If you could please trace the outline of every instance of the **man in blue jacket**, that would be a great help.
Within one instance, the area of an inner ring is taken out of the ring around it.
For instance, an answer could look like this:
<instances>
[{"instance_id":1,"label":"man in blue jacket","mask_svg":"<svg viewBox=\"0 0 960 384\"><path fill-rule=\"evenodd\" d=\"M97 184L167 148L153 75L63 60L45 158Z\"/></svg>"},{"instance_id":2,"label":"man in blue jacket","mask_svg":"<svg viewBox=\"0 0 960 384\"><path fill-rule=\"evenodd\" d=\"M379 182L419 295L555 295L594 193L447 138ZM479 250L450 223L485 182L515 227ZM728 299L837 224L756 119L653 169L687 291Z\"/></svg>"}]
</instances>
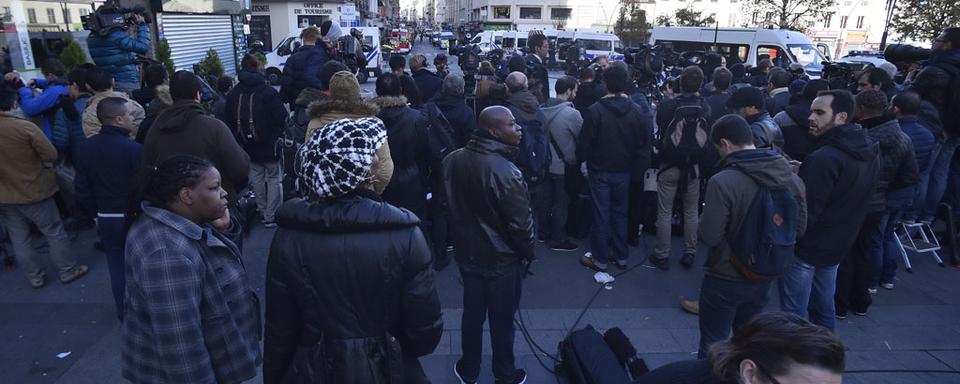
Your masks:
<instances>
[{"instance_id":1,"label":"man in blue jacket","mask_svg":"<svg viewBox=\"0 0 960 384\"><path fill-rule=\"evenodd\" d=\"M302 31L300 36L303 44L295 53L288 58L283 71L282 84L280 91L281 100L286 103L293 104L303 89L307 88L322 89L321 82L319 76L321 69L330 58L326 48L323 44L317 44L321 36L321 30L315 27L308 27Z\"/></svg>"},{"instance_id":2,"label":"man in blue jacket","mask_svg":"<svg viewBox=\"0 0 960 384\"><path fill-rule=\"evenodd\" d=\"M110 72L116 82L114 89L120 92L130 93L140 88L140 77L138 67L134 62L137 54L146 55L150 50L150 32L142 15L135 15L136 29L136 38L131 36L126 29L116 29L103 36L93 31L88 38L87 43L90 55L96 65L105 69Z\"/></svg>"},{"instance_id":3,"label":"man in blue jacket","mask_svg":"<svg viewBox=\"0 0 960 384\"><path fill-rule=\"evenodd\" d=\"M16 82L21 85L18 91L21 109L26 115L32 118L41 116L42 122L39 126L49 140L52 136L52 127L56 112L60 104L60 97L69 93L64 77L65 69L62 63L56 59L48 59L42 64L41 71L45 78L30 81L28 86L23 86L23 82ZM19 73L12 72L6 75L7 81L19 79ZM36 96L34 87L43 89L42 93Z\"/></svg>"}]
</instances>

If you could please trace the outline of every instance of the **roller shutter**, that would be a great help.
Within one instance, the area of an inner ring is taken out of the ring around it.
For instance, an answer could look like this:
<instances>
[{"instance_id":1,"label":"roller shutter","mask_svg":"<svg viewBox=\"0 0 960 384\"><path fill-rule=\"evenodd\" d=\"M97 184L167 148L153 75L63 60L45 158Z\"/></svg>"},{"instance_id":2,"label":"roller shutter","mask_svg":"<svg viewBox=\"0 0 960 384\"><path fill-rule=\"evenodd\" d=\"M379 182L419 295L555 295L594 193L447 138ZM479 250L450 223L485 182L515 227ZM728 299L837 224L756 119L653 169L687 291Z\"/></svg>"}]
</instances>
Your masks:
<instances>
[{"instance_id":1,"label":"roller shutter","mask_svg":"<svg viewBox=\"0 0 960 384\"><path fill-rule=\"evenodd\" d=\"M162 18L163 34L171 49L171 56L177 70L189 70L206 56L206 52L211 48L217 51L225 70L225 74L236 75L236 66L233 31L230 15L188 14L177 14L163 13Z\"/></svg>"}]
</instances>

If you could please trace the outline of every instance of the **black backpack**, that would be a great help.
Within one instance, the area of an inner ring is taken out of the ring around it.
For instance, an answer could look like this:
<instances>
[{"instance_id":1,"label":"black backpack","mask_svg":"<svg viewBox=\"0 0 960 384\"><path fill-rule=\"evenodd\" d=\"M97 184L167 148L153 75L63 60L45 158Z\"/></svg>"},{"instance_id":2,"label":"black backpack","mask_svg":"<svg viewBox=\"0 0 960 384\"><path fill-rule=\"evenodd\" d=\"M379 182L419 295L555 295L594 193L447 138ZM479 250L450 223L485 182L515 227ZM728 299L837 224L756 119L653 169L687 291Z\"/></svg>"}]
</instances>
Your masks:
<instances>
[{"instance_id":1,"label":"black backpack","mask_svg":"<svg viewBox=\"0 0 960 384\"><path fill-rule=\"evenodd\" d=\"M516 121L522 128L522 138L520 144L520 150L517 157L516 164L523 174L526 181L530 183L536 183L542 181L545 177L552 159L550 147L550 140L546 130L543 124L544 116L542 110L538 110L536 116L532 119L522 119L523 114L514 107L509 107Z\"/></svg>"},{"instance_id":2,"label":"black backpack","mask_svg":"<svg viewBox=\"0 0 960 384\"><path fill-rule=\"evenodd\" d=\"M451 152L459 148L455 140L456 135L452 126L435 103L427 103L423 105L423 109L428 119L428 146L432 155L438 160L442 160Z\"/></svg>"},{"instance_id":3,"label":"black backpack","mask_svg":"<svg viewBox=\"0 0 960 384\"><path fill-rule=\"evenodd\" d=\"M764 186L748 173L736 167L731 167L749 176L757 184L758 189L737 232L729 234L727 239L731 247L732 253L730 260L736 269L748 280L761 282L774 280L783 274L794 255L797 238L797 230L799 210L799 202L792 192L785 188L773 189Z\"/></svg>"},{"instance_id":4,"label":"black backpack","mask_svg":"<svg viewBox=\"0 0 960 384\"><path fill-rule=\"evenodd\" d=\"M700 104L695 105L684 105L678 106L672 119L664 131L659 132L658 147L661 163L670 166L692 166L698 163L705 152L709 136L709 129L705 112Z\"/></svg>"}]
</instances>

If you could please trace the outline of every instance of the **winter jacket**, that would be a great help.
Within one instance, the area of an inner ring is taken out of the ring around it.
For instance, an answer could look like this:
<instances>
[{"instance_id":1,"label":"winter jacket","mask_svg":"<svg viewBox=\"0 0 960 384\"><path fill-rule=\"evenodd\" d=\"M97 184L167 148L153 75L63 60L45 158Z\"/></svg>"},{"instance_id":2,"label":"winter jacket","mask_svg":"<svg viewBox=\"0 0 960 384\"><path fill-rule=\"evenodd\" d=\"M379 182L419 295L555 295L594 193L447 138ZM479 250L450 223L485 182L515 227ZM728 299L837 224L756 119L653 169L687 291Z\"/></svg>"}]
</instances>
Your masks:
<instances>
[{"instance_id":1,"label":"winter jacket","mask_svg":"<svg viewBox=\"0 0 960 384\"><path fill-rule=\"evenodd\" d=\"M129 98L125 93L110 90L94 94L88 101L86 108L83 111L83 129L84 133L88 138L98 133L100 129L101 124L97 115L97 107L100 101L109 97L119 97L127 100L128 104L133 105L134 126L138 129L146 116L144 108L138 103ZM131 137L137 137L137 131L131 132Z\"/></svg>"},{"instance_id":2,"label":"winter jacket","mask_svg":"<svg viewBox=\"0 0 960 384\"><path fill-rule=\"evenodd\" d=\"M426 100L422 95L417 83L411 75L404 73L400 78L401 87L403 95L405 96L412 107L417 108L421 106Z\"/></svg>"},{"instance_id":3,"label":"winter jacket","mask_svg":"<svg viewBox=\"0 0 960 384\"><path fill-rule=\"evenodd\" d=\"M735 113L725 106L732 94L727 91L722 91L711 94L704 99L707 105L710 107L711 113L708 118L711 121L715 121L725 115Z\"/></svg>"},{"instance_id":4,"label":"winter jacket","mask_svg":"<svg viewBox=\"0 0 960 384\"><path fill-rule=\"evenodd\" d=\"M897 120L901 130L909 137L913 146L915 157L919 171L922 174L929 171L929 167L932 160L931 155L936 142L932 131L915 116L905 116Z\"/></svg>"},{"instance_id":5,"label":"winter jacket","mask_svg":"<svg viewBox=\"0 0 960 384\"><path fill-rule=\"evenodd\" d=\"M91 96L85 93L75 100L67 96L61 98L61 108L57 110L53 126L51 141L54 146L72 162L81 143L86 140L82 126L82 114L90 97ZM64 103L69 103L69 105L64 105Z\"/></svg>"},{"instance_id":6,"label":"winter jacket","mask_svg":"<svg viewBox=\"0 0 960 384\"><path fill-rule=\"evenodd\" d=\"M731 280L745 280L741 273L731 262L733 255L729 240L736 237L749 211L751 205L761 185L769 189L786 189L796 198L799 205L797 220L797 238L801 238L806 228L806 210L805 187L801 179L794 173L784 157L775 151L765 150L746 150L732 154L723 160L723 169L709 179L706 189L705 202L700 220L699 235L702 242L709 247L709 254L705 266L705 275Z\"/></svg>"},{"instance_id":7,"label":"winter jacket","mask_svg":"<svg viewBox=\"0 0 960 384\"><path fill-rule=\"evenodd\" d=\"M225 116L224 121L249 155L252 163L266 163L278 161L277 141L284 130L288 113L276 90L266 84L266 79L262 74L242 69L238 74L238 85L231 90L226 97ZM247 138L243 133L247 133L251 131L250 122L251 117L257 138L252 140Z\"/></svg>"},{"instance_id":8,"label":"winter jacket","mask_svg":"<svg viewBox=\"0 0 960 384\"><path fill-rule=\"evenodd\" d=\"M434 73L425 68L422 68L413 72L412 77L419 91L421 102L427 102L434 98L441 90L443 79Z\"/></svg>"},{"instance_id":9,"label":"winter jacket","mask_svg":"<svg viewBox=\"0 0 960 384\"><path fill-rule=\"evenodd\" d=\"M498 141L485 131L478 131L465 147L450 154L443 160L443 175L456 260L461 270L481 274L498 274L522 261L531 261L535 258L533 246L533 223L528 196L527 186L521 172L513 163L518 148Z\"/></svg>"},{"instance_id":10,"label":"winter jacket","mask_svg":"<svg viewBox=\"0 0 960 384\"><path fill-rule=\"evenodd\" d=\"M602 83L598 81L587 81L579 84L577 94L573 101L574 106L581 114L581 116L586 116L590 107L602 97L604 96L604 87Z\"/></svg>"},{"instance_id":11,"label":"winter jacket","mask_svg":"<svg viewBox=\"0 0 960 384\"><path fill-rule=\"evenodd\" d=\"M359 101L349 101L330 98L332 99L325 99L312 103L308 106L307 111L311 118L307 128L306 139L310 137L315 130L331 122L343 119L357 119L374 116L379 112L379 107L370 103L363 103Z\"/></svg>"},{"instance_id":12,"label":"winter jacket","mask_svg":"<svg viewBox=\"0 0 960 384\"><path fill-rule=\"evenodd\" d=\"M60 105L60 100L62 96L68 95L69 91L65 81L59 79L52 82L48 82L44 79L36 79L37 85L43 89L42 93L36 96L33 88L26 87L22 87L18 90L19 98L19 104L22 111L31 118L40 117L41 123L40 127L49 140L52 136L52 128L56 113Z\"/></svg>"},{"instance_id":13,"label":"winter jacket","mask_svg":"<svg viewBox=\"0 0 960 384\"><path fill-rule=\"evenodd\" d=\"M165 109L173 105L172 95L170 95L169 86L165 85L156 86L155 96L151 102L144 106L145 118L140 124L136 136L136 141L143 144L147 135L155 120Z\"/></svg>"},{"instance_id":14,"label":"winter jacket","mask_svg":"<svg viewBox=\"0 0 960 384\"><path fill-rule=\"evenodd\" d=\"M758 114L747 117L746 120L750 125L751 130L754 136L754 145L758 148L769 148L774 147L778 149L783 147L784 143L783 133L767 112L763 111Z\"/></svg>"},{"instance_id":15,"label":"winter jacket","mask_svg":"<svg viewBox=\"0 0 960 384\"><path fill-rule=\"evenodd\" d=\"M227 126L222 122L208 115L200 104L192 100L178 100L158 116L145 139L143 163L145 167L153 167L168 158L177 155L191 155L206 159L214 164L220 173L224 189L229 193L227 198L233 206L238 200L237 192L246 185L250 167L250 158L239 145Z\"/></svg>"},{"instance_id":16,"label":"winter jacket","mask_svg":"<svg viewBox=\"0 0 960 384\"><path fill-rule=\"evenodd\" d=\"M103 126L100 133L80 144L74 164L76 175L74 181L76 198L88 214L105 213L124 213L128 202L130 186L134 184L134 179L141 166L143 155L142 145L129 139L129 131L111 126Z\"/></svg>"},{"instance_id":17,"label":"winter jacket","mask_svg":"<svg viewBox=\"0 0 960 384\"><path fill-rule=\"evenodd\" d=\"M765 100L765 107L770 116L774 116L785 109L790 103L790 99L791 95L787 86L782 88L778 88L771 90Z\"/></svg>"},{"instance_id":18,"label":"winter jacket","mask_svg":"<svg viewBox=\"0 0 960 384\"><path fill-rule=\"evenodd\" d=\"M912 82L907 86L907 90L915 91L925 100L931 103L940 113L940 120L943 124L943 130L954 136L960 135L960 121L950 118L947 109L953 107L950 100L952 79L951 70L960 76L960 48L954 46L954 49L942 52L935 52L925 65L917 74Z\"/></svg>"},{"instance_id":19,"label":"winter jacket","mask_svg":"<svg viewBox=\"0 0 960 384\"><path fill-rule=\"evenodd\" d=\"M319 75L322 68L329 59L329 54L323 44L315 45L304 45L299 48L287 59L284 70L280 92L281 97L284 102L289 103L295 101L304 88L310 88L323 89L322 85L320 81Z\"/></svg>"},{"instance_id":20,"label":"winter jacket","mask_svg":"<svg viewBox=\"0 0 960 384\"><path fill-rule=\"evenodd\" d=\"M513 92L508 95L506 100L508 107L514 111L514 116L518 123L522 120L533 120L537 118L538 113L540 110L540 105L534 94L528 90L523 90L525 91ZM518 111L520 115L516 115Z\"/></svg>"},{"instance_id":21,"label":"winter jacket","mask_svg":"<svg viewBox=\"0 0 960 384\"><path fill-rule=\"evenodd\" d=\"M432 101L439 109L454 130L456 135L455 140L459 147L464 147L477 128L477 119L474 111L471 107L466 105L465 97L448 95L441 92Z\"/></svg>"},{"instance_id":22,"label":"winter jacket","mask_svg":"<svg viewBox=\"0 0 960 384\"><path fill-rule=\"evenodd\" d=\"M549 173L557 175L564 175L565 165L575 165L579 163L576 156L576 144L582 128L583 120L579 112L573 107L573 103L555 98L550 98L544 106L545 128L549 136L552 159L549 168Z\"/></svg>"},{"instance_id":23,"label":"winter jacket","mask_svg":"<svg viewBox=\"0 0 960 384\"><path fill-rule=\"evenodd\" d=\"M317 202L295 199L286 202L277 213L279 228L272 242L266 273L266 315L263 380L265 384L288 382L283 379L297 378L301 382L330 383L397 383L388 377L398 373L392 369L397 354L390 349L399 345L399 354L408 358L428 355L434 351L443 333L443 323L431 265L430 248L418 227L419 219L410 212L381 201L374 193L363 188L354 193L336 199ZM325 349L326 362L312 362L309 356L319 342ZM317 371L306 367L324 365L327 376L315 376Z\"/></svg>"},{"instance_id":24,"label":"winter jacket","mask_svg":"<svg viewBox=\"0 0 960 384\"><path fill-rule=\"evenodd\" d=\"M57 151L40 129L40 128L30 121L16 117L12 113L2 112L0 116L0 181L0 204L28 204L43 201L58 191L58 186L52 164L57 158Z\"/></svg>"},{"instance_id":25,"label":"winter jacket","mask_svg":"<svg viewBox=\"0 0 960 384\"><path fill-rule=\"evenodd\" d=\"M799 175L807 188L807 232L798 242L798 257L806 263L821 267L838 265L853 244L869 208L868 196L878 182L880 163L879 155L880 149L879 144L872 140L866 131L857 124L846 124L831 129L819 137L819 148L806 157L800 169Z\"/></svg>"},{"instance_id":26,"label":"winter jacket","mask_svg":"<svg viewBox=\"0 0 960 384\"><path fill-rule=\"evenodd\" d=\"M813 100L801 100L796 103L786 107L784 111L779 113L774 117L774 121L780 128L782 132L784 140L783 151L792 159L797 160L802 162L807 156L817 148L816 137L810 134L808 118L810 115L810 106Z\"/></svg>"},{"instance_id":27,"label":"winter jacket","mask_svg":"<svg viewBox=\"0 0 960 384\"><path fill-rule=\"evenodd\" d=\"M588 169L603 172L625 173L644 172L649 168L652 151L652 118L648 115L644 115L639 107L630 99L620 96L608 96L603 98L588 109L588 114L583 117L583 126L576 150L577 160L587 162Z\"/></svg>"},{"instance_id":28,"label":"winter jacket","mask_svg":"<svg viewBox=\"0 0 960 384\"><path fill-rule=\"evenodd\" d=\"M661 132L665 132L675 117L677 108L681 106L699 105L702 109L707 119L708 126L712 126L713 120L709 119L713 116L712 110L708 103L701 97L695 94L684 93L672 99L664 100L660 105L656 114L656 123Z\"/></svg>"},{"instance_id":29,"label":"winter jacket","mask_svg":"<svg viewBox=\"0 0 960 384\"><path fill-rule=\"evenodd\" d=\"M376 97L370 101L381 108L377 116L382 120L387 130L388 144L391 149L391 156L393 163L393 174L388 185L382 194L383 200L392 205L410 210L419 217L426 217L426 208L427 180L424 174L432 159L428 143L428 119L423 113L408 106L405 97Z\"/></svg>"},{"instance_id":30,"label":"winter jacket","mask_svg":"<svg viewBox=\"0 0 960 384\"><path fill-rule=\"evenodd\" d=\"M544 65L543 60L535 54L532 53L525 56L525 61L528 77L530 81L530 90L537 98L539 103L543 103L550 98L550 93L548 72Z\"/></svg>"},{"instance_id":31,"label":"winter jacket","mask_svg":"<svg viewBox=\"0 0 960 384\"><path fill-rule=\"evenodd\" d=\"M143 88L135 90L130 93L130 97L135 101L146 108L157 96L157 91L156 87L152 88Z\"/></svg>"},{"instance_id":32,"label":"winter jacket","mask_svg":"<svg viewBox=\"0 0 960 384\"><path fill-rule=\"evenodd\" d=\"M886 193L910 187L908 195L912 196L912 188L919 180L919 171L911 140L900 128L896 119L889 117L881 116L860 121L861 126L867 129L868 135L880 145L880 165L879 178L870 198L870 212L886 211Z\"/></svg>"},{"instance_id":33,"label":"winter jacket","mask_svg":"<svg viewBox=\"0 0 960 384\"><path fill-rule=\"evenodd\" d=\"M171 211L142 203L143 212L135 221L127 234L125 253L126 294L122 330L122 376L135 384L190 383L240 383L256 376L261 359L262 324L259 299L251 284L241 259L241 253L235 242L243 234L235 217L228 233L223 233L206 225L199 225Z\"/></svg>"},{"instance_id":34,"label":"winter jacket","mask_svg":"<svg viewBox=\"0 0 960 384\"><path fill-rule=\"evenodd\" d=\"M138 67L134 62L137 54L146 55L151 49L149 28L146 24L137 25L136 38L132 37L124 30L115 30L104 37L92 32L87 39L87 45L91 58L97 66L106 69L112 76L117 83L139 83L140 79Z\"/></svg>"},{"instance_id":35,"label":"winter jacket","mask_svg":"<svg viewBox=\"0 0 960 384\"><path fill-rule=\"evenodd\" d=\"M291 107L291 113L286 124L285 135L285 139L294 141L298 144L302 144L306 137L307 128L311 119L307 111L310 104L316 101L329 99L329 92L325 92L315 88L304 88Z\"/></svg>"}]
</instances>

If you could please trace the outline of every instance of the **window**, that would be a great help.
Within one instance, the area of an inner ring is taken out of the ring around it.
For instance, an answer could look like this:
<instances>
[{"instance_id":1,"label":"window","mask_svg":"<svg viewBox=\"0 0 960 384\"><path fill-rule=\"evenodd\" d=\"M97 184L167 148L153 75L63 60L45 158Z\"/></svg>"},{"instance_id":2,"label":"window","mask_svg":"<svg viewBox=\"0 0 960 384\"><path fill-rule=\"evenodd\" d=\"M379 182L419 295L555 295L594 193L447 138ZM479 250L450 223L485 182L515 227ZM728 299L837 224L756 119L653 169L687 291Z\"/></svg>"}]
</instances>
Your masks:
<instances>
[{"instance_id":1,"label":"window","mask_svg":"<svg viewBox=\"0 0 960 384\"><path fill-rule=\"evenodd\" d=\"M48 22L51 24L56 24L55 11L53 8L47 8L46 10Z\"/></svg>"},{"instance_id":2,"label":"window","mask_svg":"<svg viewBox=\"0 0 960 384\"><path fill-rule=\"evenodd\" d=\"M757 48L757 60L758 62L765 59L769 59L773 62L774 66L781 67L785 67L790 64L790 60L784 52L782 48L777 46L768 46L762 45Z\"/></svg>"},{"instance_id":3,"label":"window","mask_svg":"<svg viewBox=\"0 0 960 384\"><path fill-rule=\"evenodd\" d=\"M510 19L510 14L511 6L493 6L494 19Z\"/></svg>"},{"instance_id":4,"label":"window","mask_svg":"<svg viewBox=\"0 0 960 384\"><path fill-rule=\"evenodd\" d=\"M847 28L847 26L848 16L842 16L840 22L840 28Z\"/></svg>"},{"instance_id":5,"label":"window","mask_svg":"<svg viewBox=\"0 0 960 384\"><path fill-rule=\"evenodd\" d=\"M80 15L83 16L87 16L89 14L89 10L85 8L81 8L83 9L80 9Z\"/></svg>"},{"instance_id":6,"label":"window","mask_svg":"<svg viewBox=\"0 0 960 384\"><path fill-rule=\"evenodd\" d=\"M865 17L863 16L858 16L856 26L856 28L861 29L864 27L864 21Z\"/></svg>"},{"instance_id":7,"label":"window","mask_svg":"<svg viewBox=\"0 0 960 384\"><path fill-rule=\"evenodd\" d=\"M826 13L824 16L824 20L823 27L825 28L829 28L832 21L832 19L833 13Z\"/></svg>"},{"instance_id":8,"label":"window","mask_svg":"<svg viewBox=\"0 0 960 384\"><path fill-rule=\"evenodd\" d=\"M519 15L520 19L536 19L538 20L542 18L542 8L536 7L519 7Z\"/></svg>"},{"instance_id":9,"label":"window","mask_svg":"<svg viewBox=\"0 0 960 384\"><path fill-rule=\"evenodd\" d=\"M551 8L551 13L550 17L554 20L567 20L571 18L572 12L572 8Z\"/></svg>"},{"instance_id":10,"label":"window","mask_svg":"<svg viewBox=\"0 0 960 384\"><path fill-rule=\"evenodd\" d=\"M70 9L68 8L64 8L63 11L64 22L67 24L69 24L72 22L71 17Z\"/></svg>"},{"instance_id":11,"label":"window","mask_svg":"<svg viewBox=\"0 0 960 384\"><path fill-rule=\"evenodd\" d=\"M29 8L27 9L28 17L28 22L32 24L36 24L37 22L36 10L33 8Z\"/></svg>"},{"instance_id":12,"label":"window","mask_svg":"<svg viewBox=\"0 0 960 384\"><path fill-rule=\"evenodd\" d=\"M583 46L585 50L609 51L613 51L613 42L609 40L599 40L581 39L577 40L583 42Z\"/></svg>"}]
</instances>

